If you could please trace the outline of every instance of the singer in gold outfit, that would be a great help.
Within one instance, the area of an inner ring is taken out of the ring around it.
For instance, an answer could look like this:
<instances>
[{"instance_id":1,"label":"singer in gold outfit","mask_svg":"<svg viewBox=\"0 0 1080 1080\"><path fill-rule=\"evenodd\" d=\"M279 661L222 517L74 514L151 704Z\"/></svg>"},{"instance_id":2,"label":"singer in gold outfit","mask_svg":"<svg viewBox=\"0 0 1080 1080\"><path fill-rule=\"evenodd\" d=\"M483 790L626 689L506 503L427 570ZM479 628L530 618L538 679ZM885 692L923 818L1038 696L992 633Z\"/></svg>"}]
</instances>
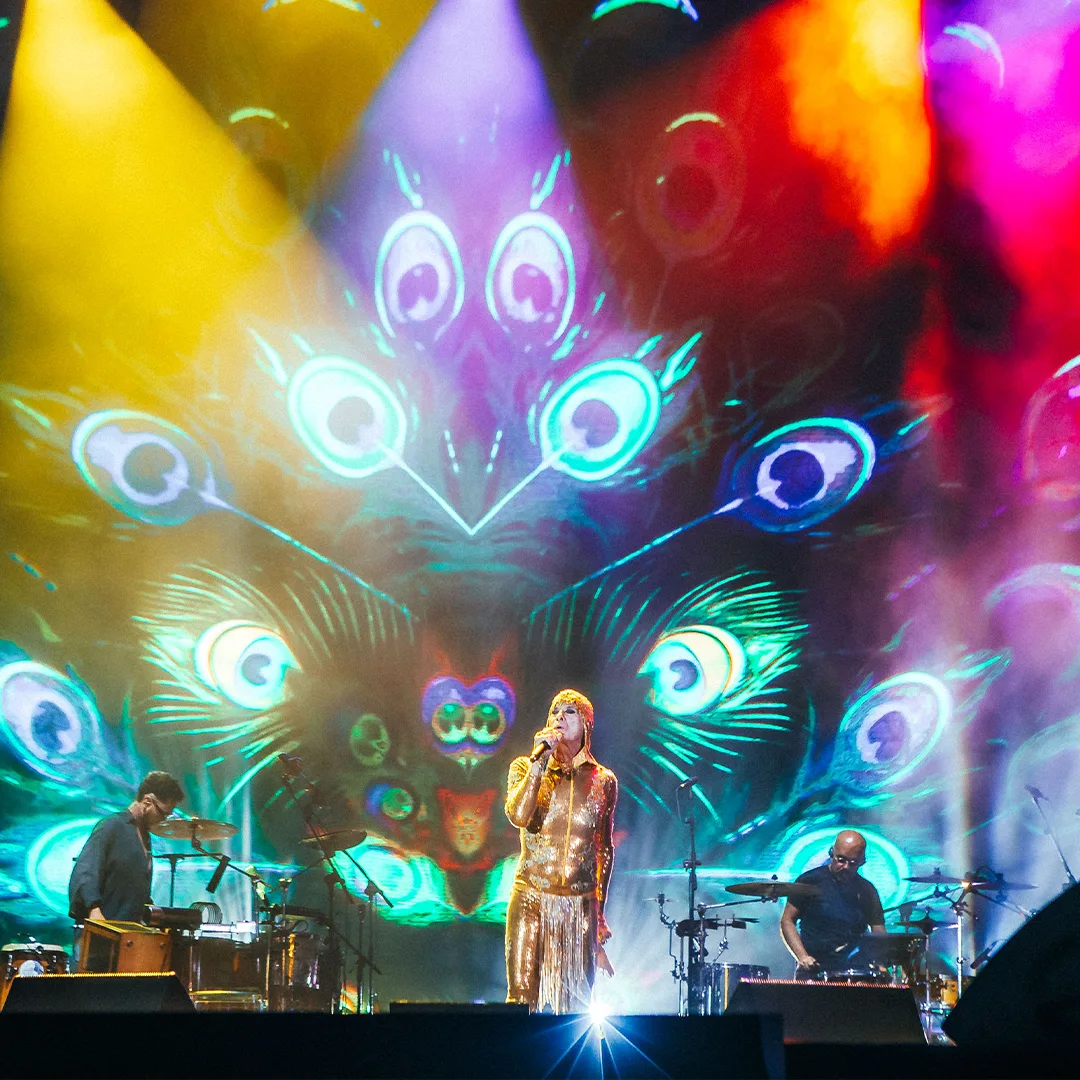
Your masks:
<instances>
[{"instance_id":1,"label":"singer in gold outfit","mask_svg":"<svg viewBox=\"0 0 1080 1080\"><path fill-rule=\"evenodd\" d=\"M613 818L617 795L617 777L593 758L590 748L594 714L588 698L574 690L562 690L552 701L546 727L535 735L533 755L516 758L510 765L505 809L509 820L520 830L521 850L507 913L505 947L509 1002L527 1003L537 1013L547 1007L557 1014L587 1009L597 967L613 974L602 945L611 935L603 913L613 861Z\"/></svg>"}]
</instances>

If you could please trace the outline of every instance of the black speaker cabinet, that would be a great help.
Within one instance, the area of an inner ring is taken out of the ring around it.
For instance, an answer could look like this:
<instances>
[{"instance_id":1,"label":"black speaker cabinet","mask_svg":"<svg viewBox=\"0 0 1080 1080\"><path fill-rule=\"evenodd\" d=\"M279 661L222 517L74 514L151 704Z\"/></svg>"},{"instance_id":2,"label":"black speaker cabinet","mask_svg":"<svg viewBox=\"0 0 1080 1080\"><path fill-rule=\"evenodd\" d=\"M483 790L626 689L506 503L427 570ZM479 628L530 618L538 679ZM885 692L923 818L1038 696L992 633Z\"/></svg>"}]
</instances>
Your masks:
<instances>
[{"instance_id":1,"label":"black speaker cabinet","mask_svg":"<svg viewBox=\"0 0 1080 1080\"><path fill-rule=\"evenodd\" d=\"M390 1003L389 1012L396 1014L407 1013L437 1015L449 1014L456 1015L506 1015L529 1016L529 1005L513 1002L440 1002L399 1000Z\"/></svg>"},{"instance_id":2,"label":"black speaker cabinet","mask_svg":"<svg viewBox=\"0 0 1080 1080\"><path fill-rule=\"evenodd\" d=\"M1076 1043L1080 1035L1080 886L1072 886L1028 921L1004 944L967 987L942 1028L961 1047L1029 1046L1043 1047L1049 1044Z\"/></svg>"},{"instance_id":3,"label":"black speaker cabinet","mask_svg":"<svg viewBox=\"0 0 1080 1080\"><path fill-rule=\"evenodd\" d=\"M826 984L779 980L742 980L736 987L725 1014L781 1014L784 1043L824 1043L869 1044L925 1043L917 1005L910 989L890 986Z\"/></svg>"},{"instance_id":4,"label":"black speaker cabinet","mask_svg":"<svg viewBox=\"0 0 1080 1080\"><path fill-rule=\"evenodd\" d=\"M17 977L13 980L4 1005L3 1013L194 1013L194 1007L184 987L175 974L120 973L116 974L78 974Z\"/></svg>"}]
</instances>

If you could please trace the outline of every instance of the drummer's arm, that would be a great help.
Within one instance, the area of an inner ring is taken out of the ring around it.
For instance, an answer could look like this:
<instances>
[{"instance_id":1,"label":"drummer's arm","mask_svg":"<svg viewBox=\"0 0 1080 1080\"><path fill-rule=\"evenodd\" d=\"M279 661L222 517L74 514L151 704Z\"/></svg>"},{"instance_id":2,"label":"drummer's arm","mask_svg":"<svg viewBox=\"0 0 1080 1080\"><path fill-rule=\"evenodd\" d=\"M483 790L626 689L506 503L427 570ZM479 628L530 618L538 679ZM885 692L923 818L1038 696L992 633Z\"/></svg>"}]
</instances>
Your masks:
<instances>
[{"instance_id":1,"label":"drummer's arm","mask_svg":"<svg viewBox=\"0 0 1080 1080\"><path fill-rule=\"evenodd\" d=\"M801 913L792 900L788 898L780 922L781 933L784 943L801 968L811 968L817 966L817 960L808 953L804 946L797 928L797 921Z\"/></svg>"},{"instance_id":2,"label":"drummer's arm","mask_svg":"<svg viewBox=\"0 0 1080 1080\"><path fill-rule=\"evenodd\" d=\"M879 895L875 888L871 898L870 909L867 915L867 921L871 932L882 933L886 931L884 915Z\"/></svg>"}]
</instances>

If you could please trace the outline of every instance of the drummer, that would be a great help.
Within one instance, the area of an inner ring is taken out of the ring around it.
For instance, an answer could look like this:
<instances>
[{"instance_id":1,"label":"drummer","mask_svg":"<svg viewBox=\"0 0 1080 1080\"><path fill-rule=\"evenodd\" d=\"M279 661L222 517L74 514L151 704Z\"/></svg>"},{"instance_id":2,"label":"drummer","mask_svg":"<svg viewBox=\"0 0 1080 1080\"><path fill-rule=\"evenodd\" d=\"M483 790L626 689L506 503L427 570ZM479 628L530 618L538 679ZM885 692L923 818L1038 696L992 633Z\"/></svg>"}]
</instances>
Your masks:
<instances>
[{"instance_id":1,"label":"drummer","mask_svg":"<svg viewBox=\"0 0 1080 1080\"><path fill-rule=\"evenodd\" d=\"M848 949L867 928L875 932L884 932L884 914L876 886L859 874L859 869L865 862L866 840L859 832L845 829L838 834L829 852L829 861L800 875L795 883L813 886L818 892L808 898L791 897L787 900L780 924L783 941L797 962L796 979L817 978L850 967L845 958Z\"/></svg>"},{"instance_id":2,"label":"drummer","mask_svg":"<svg viewBox=\"0 0 1080 1080\"><path fill-rule=\"evenodd\" d=\"M185 796L178 781L166 772L152 771L143 778L133 801L127 808L98 821L77 859L69 883L69 915L77 924L87 919L137 922L143 919L145 905L151 902L152 857L149 830L169 817Z\"/></svg>"}]
</instances>

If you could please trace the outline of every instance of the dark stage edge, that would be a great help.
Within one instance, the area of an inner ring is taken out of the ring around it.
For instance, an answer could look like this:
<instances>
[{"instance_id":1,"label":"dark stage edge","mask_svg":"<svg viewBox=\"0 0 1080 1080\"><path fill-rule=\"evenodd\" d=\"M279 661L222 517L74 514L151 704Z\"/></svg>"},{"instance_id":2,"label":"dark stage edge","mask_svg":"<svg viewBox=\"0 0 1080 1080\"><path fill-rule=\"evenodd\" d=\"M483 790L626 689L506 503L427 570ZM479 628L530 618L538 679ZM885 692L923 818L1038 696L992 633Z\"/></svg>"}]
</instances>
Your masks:
<instances>
[{"instance_id":1,"label":"dark stage edge","mask_svg":"<svg viewBox=\"0 0 1080 1080\"><path fill-rule=\"evenodd\" d=\"M157 1078L358 1077L412 1078L627 1077L718 1078L747 1077L1076 1077L1080 1055L1078 1049L1021 1048L985 1053L940 1046L807 1044L782 1046L778 1016L703 1017L643 1016L611 1017L603 1051L586 1017L564 1018L424 1012L397 1016L241 1015L0 1014L4 1077L153 1077Z\"/></svg>"}]
</instances>

